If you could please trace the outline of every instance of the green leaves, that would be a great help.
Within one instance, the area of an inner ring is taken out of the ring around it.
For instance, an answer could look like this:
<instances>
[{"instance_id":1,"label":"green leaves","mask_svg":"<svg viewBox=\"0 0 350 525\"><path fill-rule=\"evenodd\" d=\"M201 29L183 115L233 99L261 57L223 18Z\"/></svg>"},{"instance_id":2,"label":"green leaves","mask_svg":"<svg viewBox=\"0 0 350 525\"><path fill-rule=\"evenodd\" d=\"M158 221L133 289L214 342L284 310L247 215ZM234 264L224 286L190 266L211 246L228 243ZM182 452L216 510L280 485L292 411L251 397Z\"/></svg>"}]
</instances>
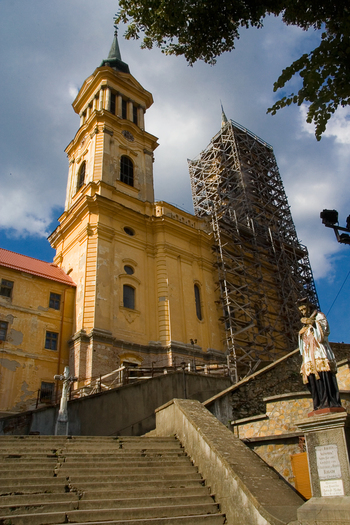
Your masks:
<instances>
[{"instance_id":1,"label":"green leaves","mask_svg":"<svg viewBox=\"0 0 350 525\"><path fill-rule=\"evenodd\" d=\"M292 93L289 97L284 97L277 101L267 112L274 114L280 109L292 103L300 105L304 103L308 105L307 118L307 123L314 123L316 140L320 140L329 120L339 106L345 106L350 104L350 57L349 53L350 41L350 36L341 32L342 25L339 21L338 28L340 33L335 33L330 30L331 23L326 25L326 31L322 32L320 45L309 54L303 56L283 71L274 86L274 91L284 87L294 75L298 74L302 80L302 86L296 95ZM348 27L348 20L344 20L346 26ZM334 26L334 20L331 25Z\"/></svg>"},{"instance_id":2,"label":"green leaves","mask_svg":"<svg viewBox=\"0 0 350 525\"><path fill-rule=\"evenodd\" d=\"M350 8L343 3L329 0L119 0L120 9L117 15L117 23L122 22L128 25L125 38L139 39L142 32L141 47L150 49L155 45L165 53L171 55L183 55L191 66L199 59L213 65L219 55L234 48L240 27L261 27L264 17L269 14L282 15L284 23L298 26L306 30L312 27L322 30L320 45L310 53L302 56L282 71L273 88L275 92L283 88L295 75L300 77L302 85L298 92L282 97L267 111L274 115L280 109L293 104L300 105L304 103L308 105L307 122L314 122L316 139L320 140L328 121L339 105L344 106L350 104Z\"/></svg>"}]
</instances>

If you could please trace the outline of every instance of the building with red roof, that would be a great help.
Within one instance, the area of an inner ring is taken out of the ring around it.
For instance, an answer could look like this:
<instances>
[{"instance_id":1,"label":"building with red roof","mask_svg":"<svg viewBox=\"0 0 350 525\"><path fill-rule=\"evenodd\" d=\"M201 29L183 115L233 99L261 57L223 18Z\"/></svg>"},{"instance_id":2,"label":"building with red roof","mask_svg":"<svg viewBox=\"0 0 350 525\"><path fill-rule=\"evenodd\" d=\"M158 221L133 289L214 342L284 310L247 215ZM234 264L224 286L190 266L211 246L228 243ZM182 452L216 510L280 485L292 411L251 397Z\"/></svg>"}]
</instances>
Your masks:
<instances>
[{"instance_id":1,"label":"building with red roof","mask_svg":"<svg viewBox=\"0 0 350 525\"><path fill-rule=\"evenodd\" d=\"M38 402L51 402L55 393L54 375L62 373L69 360L68 342L73 332L75 293L76 286L71 277L54 264L16 253L0 248L0 413L7 414L35 407Z\"/></svg>"}]
</instances>

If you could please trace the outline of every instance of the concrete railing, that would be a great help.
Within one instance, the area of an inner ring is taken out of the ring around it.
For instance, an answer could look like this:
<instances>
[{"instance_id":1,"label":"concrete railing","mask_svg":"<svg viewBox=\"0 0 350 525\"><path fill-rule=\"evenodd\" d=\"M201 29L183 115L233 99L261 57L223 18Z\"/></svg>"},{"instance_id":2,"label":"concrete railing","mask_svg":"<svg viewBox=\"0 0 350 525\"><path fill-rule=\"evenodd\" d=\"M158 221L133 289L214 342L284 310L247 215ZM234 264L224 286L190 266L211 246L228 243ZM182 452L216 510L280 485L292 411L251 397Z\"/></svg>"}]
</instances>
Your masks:
<instances>
[{"instance_id":1,"label":"concrete railing","mask_svg":"<svg viewBox=\"0 0 350 525\"><path fill-rule=\"evenodd\" d=\"M305 501L272 469L260 458L235 436L221 423L198 401L174 399L156 410L156 426L155 435L160 436L176 435L212 490L221 506L221 510L225 513L228 525L276 525L297 523L297 510Z\"/></svg>"}]
</instances>

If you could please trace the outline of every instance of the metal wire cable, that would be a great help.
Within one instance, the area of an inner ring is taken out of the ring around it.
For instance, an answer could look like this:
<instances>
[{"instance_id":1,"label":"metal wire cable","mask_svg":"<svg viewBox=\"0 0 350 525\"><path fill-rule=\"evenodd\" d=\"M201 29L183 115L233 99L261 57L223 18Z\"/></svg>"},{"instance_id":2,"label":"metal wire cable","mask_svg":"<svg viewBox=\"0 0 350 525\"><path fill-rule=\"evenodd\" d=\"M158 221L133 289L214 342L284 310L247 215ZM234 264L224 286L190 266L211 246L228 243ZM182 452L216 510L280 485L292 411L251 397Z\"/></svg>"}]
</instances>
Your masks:
<instances>
[{"instance_id":1,"label":"metal wire cable","mask_svg":"<svg viewBox=\"0 0 350 525\"><path fill-rule=\"evenodd\" d=\"M327 316L328 316L333 306L342 290L350 274L350 269L345 279L334 300L331 306L326 315Z\"/></svg>"}]
</instances>

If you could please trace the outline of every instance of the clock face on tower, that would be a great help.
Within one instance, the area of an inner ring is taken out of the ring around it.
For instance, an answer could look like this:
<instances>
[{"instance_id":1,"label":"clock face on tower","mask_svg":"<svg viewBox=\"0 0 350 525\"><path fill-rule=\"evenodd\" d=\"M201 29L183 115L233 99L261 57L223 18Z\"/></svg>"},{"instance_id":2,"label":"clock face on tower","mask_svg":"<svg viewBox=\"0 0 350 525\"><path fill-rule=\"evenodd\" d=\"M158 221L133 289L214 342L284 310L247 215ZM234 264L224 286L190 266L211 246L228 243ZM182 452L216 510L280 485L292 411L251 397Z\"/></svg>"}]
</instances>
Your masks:
<instances>
[{"instance_id":1,"label":"clock face on tower","mask_svg":"<svg viewBox=\"0 0 350 525\"><path fill-rule=\"evenodd\" d=\"M127 140L132 142L134 141L134 137L131 132L127 131L129 130L124 130L123 129L122 134Z\"/></svg>"}]
</instances>

